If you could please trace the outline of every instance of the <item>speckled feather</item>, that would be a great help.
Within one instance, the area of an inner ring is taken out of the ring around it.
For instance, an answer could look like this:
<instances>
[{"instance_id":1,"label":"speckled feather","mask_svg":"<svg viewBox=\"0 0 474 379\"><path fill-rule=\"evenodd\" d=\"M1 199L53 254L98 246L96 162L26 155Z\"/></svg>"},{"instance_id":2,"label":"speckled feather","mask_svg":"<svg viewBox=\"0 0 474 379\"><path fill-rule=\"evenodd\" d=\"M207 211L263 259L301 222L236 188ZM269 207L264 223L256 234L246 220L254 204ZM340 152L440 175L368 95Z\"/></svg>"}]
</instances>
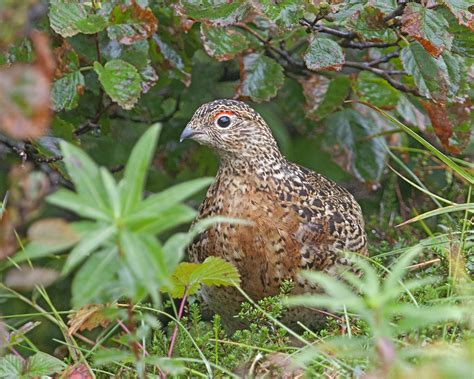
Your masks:
<instances>
[{"instance_id":1,"label":"speckled feather","mask_svg":"<svg viewBox=\"0 0 474 379\"><path fill-rule=\"evenodd\" d=\"M255 300L278 293L282 280L291 279L296 283L294 293L313 292L318 290L299 277L298 272L302 269L322 271L336 274L336 265L351 265L343 251L367 254L367 242L361 209L351 194L343 188L319 174L287 161L281 154L268 126L260 115L243 102L232 100L218 100L203 105L198 109L185 130L193 139L214 149L220 157L220 169L199 210L198 220L209 216L220 215L250 220L252 225L229 224L223 223L215 225L198 236L189 248L190 260L201 263L207 256L218 256L234 264L240 272L242 289ZM213 311L221 314L225 322L234 327L241 326L234 317L243 299L236 289L225 287L210 287L203 290L203 297ZM289 312L283 320L293 325L297 320L313 327L322 321L315 310L298 309ZM215 120L223 114L231 117L231 125L226 128L219 127Z\"/></svg>"}]
</instances>

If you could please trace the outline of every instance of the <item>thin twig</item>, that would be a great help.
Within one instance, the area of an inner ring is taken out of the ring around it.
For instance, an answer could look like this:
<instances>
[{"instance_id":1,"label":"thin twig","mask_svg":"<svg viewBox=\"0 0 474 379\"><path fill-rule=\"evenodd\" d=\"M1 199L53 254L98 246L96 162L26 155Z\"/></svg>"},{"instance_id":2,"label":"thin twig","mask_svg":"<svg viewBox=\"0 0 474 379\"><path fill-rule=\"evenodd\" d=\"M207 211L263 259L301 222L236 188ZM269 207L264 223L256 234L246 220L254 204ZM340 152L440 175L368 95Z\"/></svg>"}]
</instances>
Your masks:
<instances>
[{"instance_id":1,"label":"thin twig","mask_svg":"<svg viewBox=\"0 0 474 379\"><path fill-rule=\"evenodd\" d=\"M347 39L353 39L357 37L357 33L347 31L343 31L336 29L331 28L312 22L305 18L303 18L299 20L300 25L307 27L310 30L333 35L339 37Z\"/></svg>"},{"instance_id":2,"label":"thin twig","mask_svg":"<svg viewBox=\"0 0 474 379\"><path fill-rule=\"evenodd\" d=\"M407 1L405 0L400 0L399 3L398 7L395 10L384 17L383 20L386 22L390 20L403 14L403 12L407 4Z\"/></svg>"},{"instance_id":3,"label":"thin twig","mask_svg":"<svg viewBox=\"0 0 474 379\"><path fill-rule=\"evenodd\" d=\"M396 58L400 56L399 52L394 52L386 55L377 59L375 59L366 63L370 66L376 66L380 64L385 63L394 58Z\"/></svg>"}]
</instances>

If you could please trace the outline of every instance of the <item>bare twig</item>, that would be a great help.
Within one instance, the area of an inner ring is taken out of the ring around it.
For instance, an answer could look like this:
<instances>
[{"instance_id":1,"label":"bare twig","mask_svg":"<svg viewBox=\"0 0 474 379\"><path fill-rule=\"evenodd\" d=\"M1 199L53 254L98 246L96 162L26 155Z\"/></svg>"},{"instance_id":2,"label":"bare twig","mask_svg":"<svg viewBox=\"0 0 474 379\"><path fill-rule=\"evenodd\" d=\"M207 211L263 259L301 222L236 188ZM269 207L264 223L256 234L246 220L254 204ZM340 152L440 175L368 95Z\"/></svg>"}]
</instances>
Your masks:
<instances>
[{"instance_id":1,"label":"bare twig","mask_svg":"<svg viewBox=\"0 0 474 379\"><path fill-rule=\"evenodd\" d=\"M384 48L388 47L397 46L399 41L395 42L388 43L382 42L377 42L355 41L343 41L339 44L343 47L357 49L378 48Z\"/></svg>"},{"instance_id":2,"label":"bare twig","mask_svg":"<svg viewBox=\"0 0 474 379\"><path fill-rule=\"evenodd\" d=\"M392 52L394 53L390 53L382 57L371 61L366 63L370 66L376 66L380 64L385 63L394 58L396 58L400 56L399 52Z\"/></svg>"},{"instance_id":3,"label":"bare twig","mask_svg":"<svg viewBox=\"0 0 474 379\"><path fill-rule=\"evenodd\" d=\"M415 88L410 88L399 82L391 77L390 74L402 74L405 72L393 71L385 71L381 69L370 66L368 63L347 61L343 65L347 67L357 68L356 69L369 71L381 77L391 84L395 88L403 92L411 93L417 96L421 96L419 92Z\"/></svg>"},{"instance_id":4,"label":"bare twig","mask_svg":"<svg viewBox=\"0 0 474 379\"><path fill-rule=\"evenodd\" d=\"M300 25L304 26L311 30L332 35L343 38L348 39L353 39L357 37L357 34L353 32L346 31L342 31L337 29L330 28L310 21L305 18L303 18L299 20Z\"/></svg>"},{"instance_id":5,"label":"bare twig","mask_svg":"<svg viewBox=\"0 0 474 379\"><path fill-rule=\"evenodd\" d=\"M400 0L399 3L398 7L392 12L384 17L383 20L386 22L390 20L403 14L404 8L406 7L407 3L407 1L405 0Z\"/></svg>"}]
</instances>

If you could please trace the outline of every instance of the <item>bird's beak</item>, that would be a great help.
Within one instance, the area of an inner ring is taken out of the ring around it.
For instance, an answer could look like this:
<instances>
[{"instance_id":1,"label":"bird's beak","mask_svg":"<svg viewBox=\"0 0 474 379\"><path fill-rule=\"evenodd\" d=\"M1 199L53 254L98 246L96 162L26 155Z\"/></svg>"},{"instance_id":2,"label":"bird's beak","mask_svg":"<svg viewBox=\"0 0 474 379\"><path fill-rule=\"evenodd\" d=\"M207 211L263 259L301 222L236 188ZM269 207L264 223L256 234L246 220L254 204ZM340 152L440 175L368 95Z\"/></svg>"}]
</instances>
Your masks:
<instances>
[{"instance_id":1,"label":"bird's beak","mask_svg":"<svg viewBox=\"0 0 474 379\"><path fill-rule=\"evenodd\" d=\"M188 124L185 128L181 134L180 138L180 142L181 142L186 139L190 138L197 134L199 134L199 132L194 129Z\"/></svg>"}]
</instances>

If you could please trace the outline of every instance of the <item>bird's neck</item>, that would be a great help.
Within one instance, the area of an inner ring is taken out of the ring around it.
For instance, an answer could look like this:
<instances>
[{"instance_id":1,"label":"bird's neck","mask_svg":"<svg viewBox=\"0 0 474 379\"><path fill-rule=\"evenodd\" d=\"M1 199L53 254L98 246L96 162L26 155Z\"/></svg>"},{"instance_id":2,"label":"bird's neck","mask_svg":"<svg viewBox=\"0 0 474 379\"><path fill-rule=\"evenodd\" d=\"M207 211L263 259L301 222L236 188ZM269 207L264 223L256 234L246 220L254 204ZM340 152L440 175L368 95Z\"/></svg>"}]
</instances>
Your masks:
<instances>
[{"instance_id":1,"label":"bird's neck","mask_svg":"<svg viewBox=\"0 0 474 379\"><path fill-rule=\"evenodd\" d=\"M255 154L242 154L238 156L229 154L220 154L220 162L219 171L229 174L230 173L241 176L242 175L253 175L261 177L267 177L276 173L278 174L286 163L285 159L277 149L272 149L263 153Z\"/></svg>"}]
</instances>

